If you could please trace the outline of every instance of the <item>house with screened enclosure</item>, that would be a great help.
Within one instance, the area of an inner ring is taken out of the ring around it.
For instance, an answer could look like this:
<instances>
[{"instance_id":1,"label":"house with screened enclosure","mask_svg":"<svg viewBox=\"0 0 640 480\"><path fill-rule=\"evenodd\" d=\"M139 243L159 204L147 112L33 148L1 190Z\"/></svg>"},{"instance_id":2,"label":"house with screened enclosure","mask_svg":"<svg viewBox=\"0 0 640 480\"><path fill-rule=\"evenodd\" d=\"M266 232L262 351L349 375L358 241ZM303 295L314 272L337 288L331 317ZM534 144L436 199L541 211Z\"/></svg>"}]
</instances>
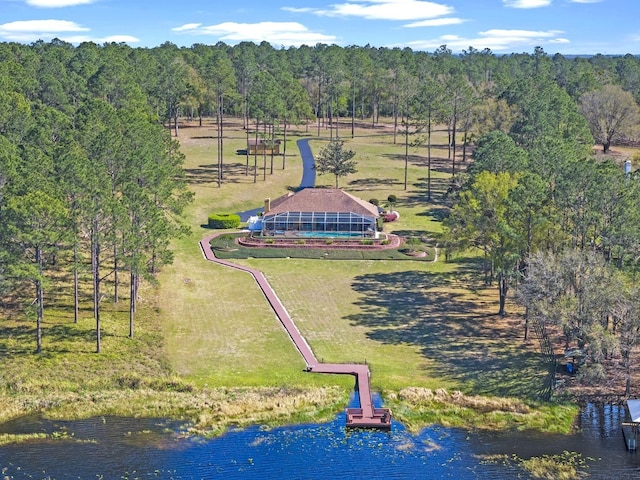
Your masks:
<instances>
[{"instance_id":1,"label":"house with screened enclosure","mask_svg":"<svg viewBox=\"0 0 640 480\"><path fill-rule=\"evenodd\" d=\"M263 236L279 236L343 238L355 237L377 239L381 228L381 219L378 207L340 189L316 188L306 188L294 193L290 193L273 200L265 199L261 225L261 232Z\"/></svg>"}]
</instances>

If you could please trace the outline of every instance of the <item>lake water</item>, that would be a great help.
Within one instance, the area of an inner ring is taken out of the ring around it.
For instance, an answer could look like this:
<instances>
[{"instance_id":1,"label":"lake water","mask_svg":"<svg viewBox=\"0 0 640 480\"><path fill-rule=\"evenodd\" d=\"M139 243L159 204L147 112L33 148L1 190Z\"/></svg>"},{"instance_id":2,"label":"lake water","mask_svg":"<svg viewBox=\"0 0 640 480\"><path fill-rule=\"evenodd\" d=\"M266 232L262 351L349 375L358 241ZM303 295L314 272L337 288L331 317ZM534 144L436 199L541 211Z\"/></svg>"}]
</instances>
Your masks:
<instances>
[{"instance_id":1,"label":"lake water","mask_svg":"<svg viewBox=\"0 0 640 480\"><path fill-rule=\"evenodd\" d=\"M258 427L231 431L218 438L209 440L183 436L179 423L147 419L103 417L71 422L43 420L35 417L23 418L0 426L0 433L60 432L57 439L36 441L0 447L0 479L142 479L151 478L174 479L265 479L276 478L299 479L357 478L370 479L491 479L530 478L512 461L490 460L491 456L517 454L520 458L559 454L564 451L579 452L584 457L590 479L640 479L640 453L626 452L620 429L625 409L612 406L589 406L583 410L579 420L580 432L571 436L510 433L483 434L431 426L413 436L396 422L390 432L345 429L342 413L328 424L290 426L269 430Z\"/></svg>"}]
</instances>

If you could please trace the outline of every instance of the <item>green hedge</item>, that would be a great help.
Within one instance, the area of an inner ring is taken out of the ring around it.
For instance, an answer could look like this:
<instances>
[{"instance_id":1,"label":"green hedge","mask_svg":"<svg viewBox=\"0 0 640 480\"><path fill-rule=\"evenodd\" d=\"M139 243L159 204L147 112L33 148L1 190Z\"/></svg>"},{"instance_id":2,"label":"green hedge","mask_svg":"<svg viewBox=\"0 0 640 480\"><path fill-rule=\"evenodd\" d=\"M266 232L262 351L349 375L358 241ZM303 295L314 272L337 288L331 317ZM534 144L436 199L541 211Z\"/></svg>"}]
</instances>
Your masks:
<instances>
[{"instance_id":1,"label":"green hedge","mask_svg":"<svg viewBox=\"0 0 640 480\"><path fill-rule=\"evenodd\" d=\"M239 215L235 214L210 214L208 218L208 227L216 229L234 229L239 227L241 220Z\"/></svg>"}]
</instances>

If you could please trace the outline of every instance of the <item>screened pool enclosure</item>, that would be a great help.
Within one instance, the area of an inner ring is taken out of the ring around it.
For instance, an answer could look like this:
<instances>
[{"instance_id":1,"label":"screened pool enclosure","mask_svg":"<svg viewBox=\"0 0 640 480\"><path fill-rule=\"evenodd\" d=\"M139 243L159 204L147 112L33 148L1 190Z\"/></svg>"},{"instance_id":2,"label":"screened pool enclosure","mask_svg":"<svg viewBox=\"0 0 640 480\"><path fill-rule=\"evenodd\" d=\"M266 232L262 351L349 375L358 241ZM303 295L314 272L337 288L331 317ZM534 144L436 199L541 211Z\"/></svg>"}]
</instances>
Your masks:
<instances>
[{"instance_id":1,"label":"screened pool enclosure","mask_svg":"<svg viewBox=\"0 0 640 480\"><path fill-rule=\"evenodd\" d=\"M312 236L324 237L328 236L345 237L377 237L376 217L349 212L283 212L270 215L264 215L262 223L262 234L267 236L278 235L295 235L307 237Z\"/></svg>"},{"instance_id":2,"label":"screened pool enclosure","mask_svg":"<svg viewBox=\"0 0 640 480\"><path fill-rule=\"evenodd\" d=\"M261 226L261 232L262 236L313 237L334 237L339 238L357 237L378 238L380 215L376 206L339 189L311 188L305 188L294 193L290 192L272 201L266 197Z\"/></svg>"}]
</instances>

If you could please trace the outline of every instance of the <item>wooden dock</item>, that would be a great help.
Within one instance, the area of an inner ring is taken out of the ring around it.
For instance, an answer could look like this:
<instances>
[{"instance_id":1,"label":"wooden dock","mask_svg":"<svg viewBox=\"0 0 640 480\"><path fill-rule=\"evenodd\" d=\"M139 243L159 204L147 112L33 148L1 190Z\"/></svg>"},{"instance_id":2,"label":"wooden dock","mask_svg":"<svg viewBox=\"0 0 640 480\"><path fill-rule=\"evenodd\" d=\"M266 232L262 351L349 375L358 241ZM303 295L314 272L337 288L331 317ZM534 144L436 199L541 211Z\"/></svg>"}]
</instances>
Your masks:
<instances>
[{"instance_id":1,"label":"wooden dock","mask_svg":"<svg viewBox=\"0 0 640 480\"><path fill-rule=\"evenodd\" d=\"M306 372L329 374L348 374L356 377L356 388L359 394L360 408L346 408L346 425L350 427L390 429L391 425L392 411L386 408L374 408L370 387L370 371L367 364L328 364L319 362L305 339L301 334L273 289L260 271L217 258L211 249L210 241L221 233L204 237L200 244L205 258L210 261L249 273L253 276L278 318L306 363Z\"/></svg>"},{"instance_id":2,"label":"wooden dock","mask_svg":"<svg viewBox=\"0 0 640 480\"><path fill-rule=\"evenodd\" d=\"M370 372L367 364L318 364L308 367L308 371L316 373L337 374L348 374L356 377L356 387L358 391L360 402L360 408L346 408L346 423L348 427L373 428L378 428L387 429L391 427L391 413L390 409L382 408L374 408L370 388Z\"/></svg>"}]
</instances>

